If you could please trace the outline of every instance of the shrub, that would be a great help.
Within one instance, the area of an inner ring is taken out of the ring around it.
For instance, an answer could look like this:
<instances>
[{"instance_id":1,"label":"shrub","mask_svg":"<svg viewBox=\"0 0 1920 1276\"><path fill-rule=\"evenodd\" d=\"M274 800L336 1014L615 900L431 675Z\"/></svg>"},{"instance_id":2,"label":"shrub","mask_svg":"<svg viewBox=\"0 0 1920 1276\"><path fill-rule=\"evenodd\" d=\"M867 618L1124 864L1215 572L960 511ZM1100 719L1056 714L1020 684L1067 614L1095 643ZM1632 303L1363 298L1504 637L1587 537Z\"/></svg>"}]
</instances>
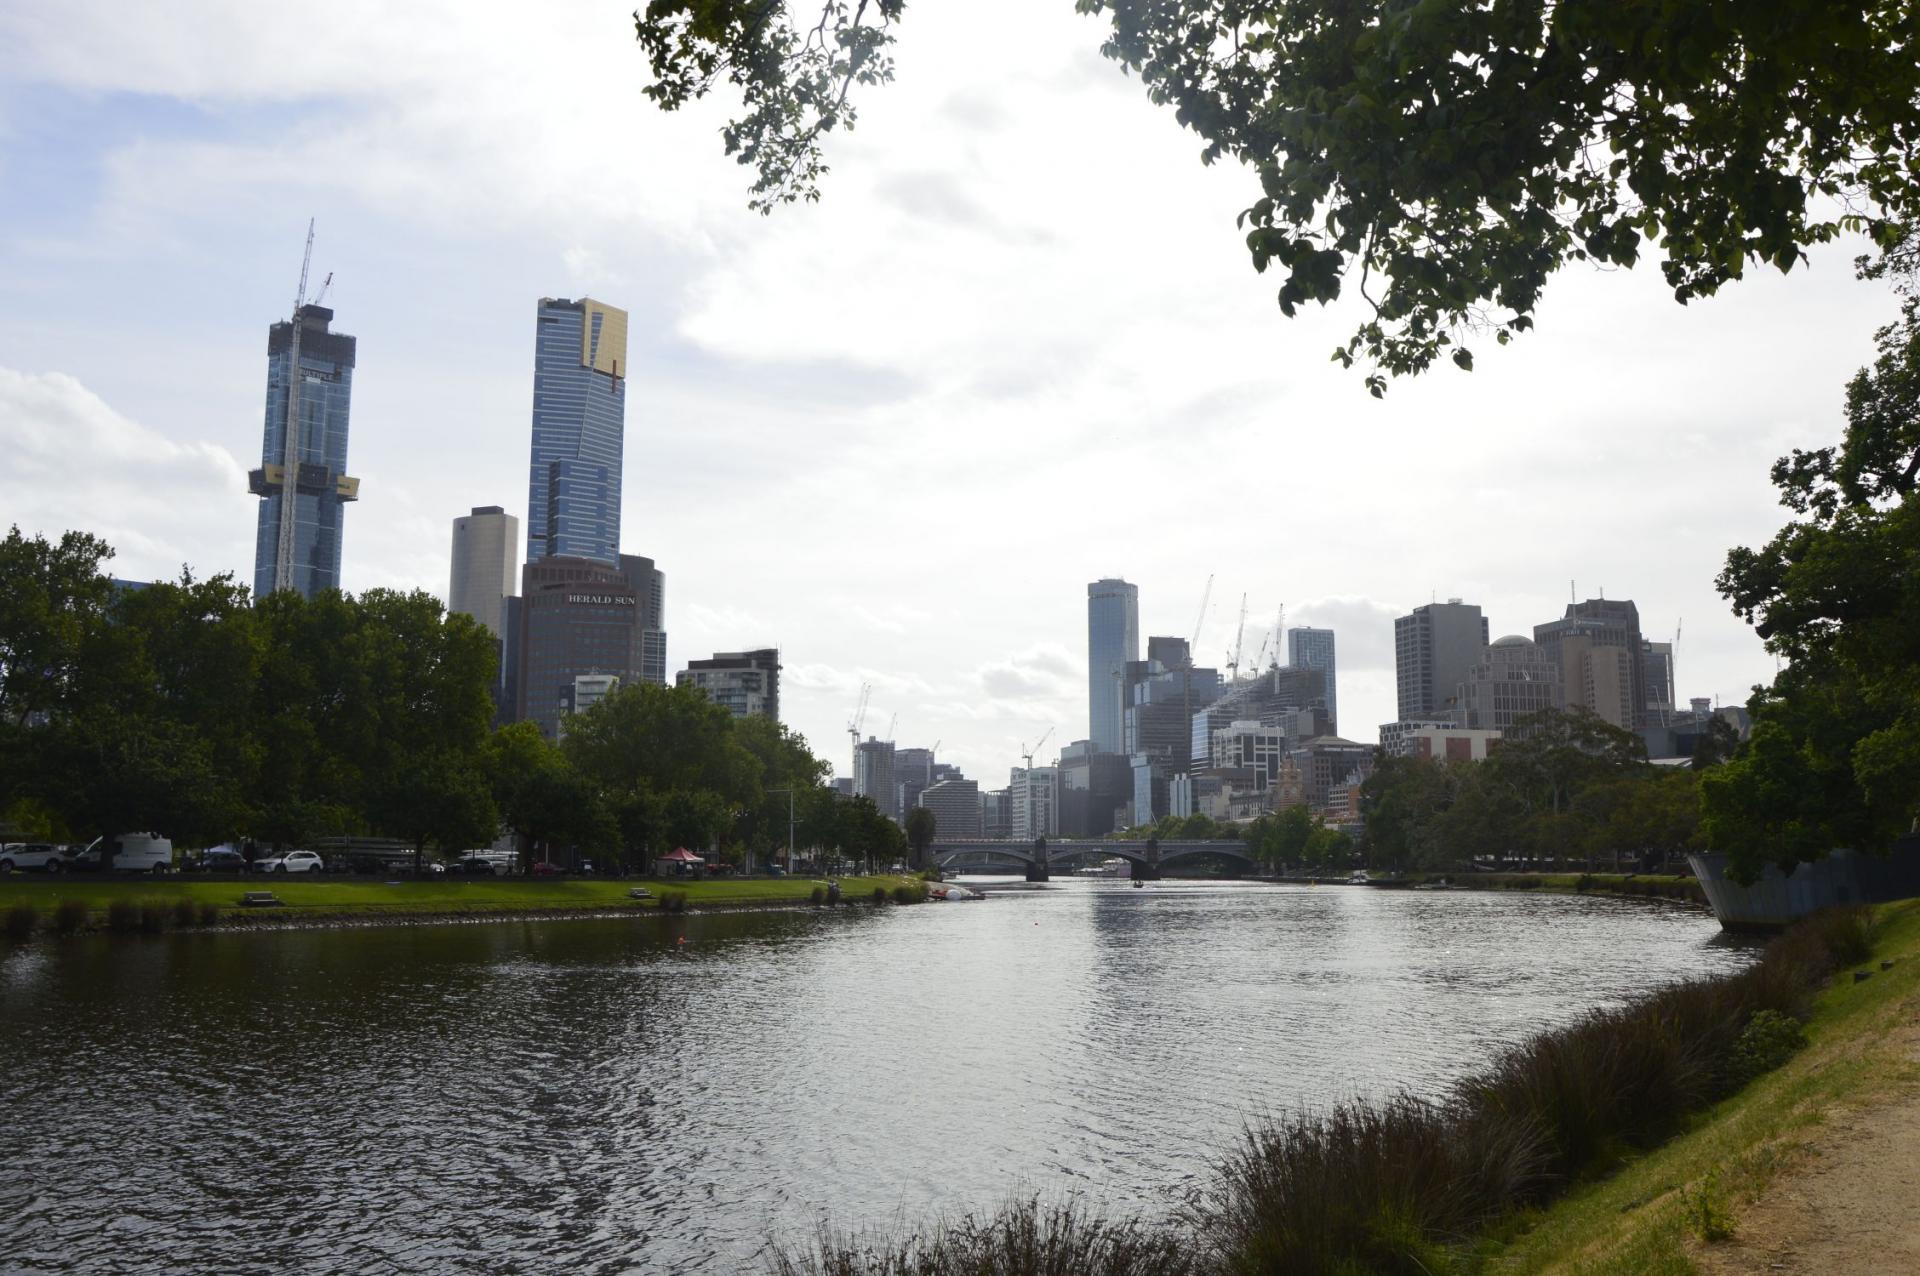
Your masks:
<instances>
[{"instance_id":1,"label":"shrub","mask_svg":"<svg viewBox=\"0 0 1920 1276\"><path fill-rule=\"evenodd\" d=\"M1703 1243L1711 1244L1730 1239L1733 1233L1732 1219L1725 1193L1719 1182L1719 1173L1717 1169L1708 1172L1700 1182L1684 1190L1681 1195L1682 1206L1688 1230Z\"/></svg>"},{"instance_id":2,"label":"shrub","mask_svg":"<svg viewBox=\"0 0 1920 1276\"><path fill-rule=\"evenodd\" d=\"M14 942L23 942L30 939L39 922L39 910L31 903L18 903L7 910L4 921L4 934L7 939Z\"/></svg>"},{"instance_id":3,"label":"shrub","mask_svg":"<svg viewBox=\"0 0 1920 1276\"><path fill-rule=\"evenodd\" d=\"M1114 1222L1080 1212L1069 1205L1042 1205L1035 1199L1010 1204L989 1217L937 1222L903 1237L838 1234L824 1227L806 1253L774 1252L769 1269L778 1276L1006 1276L1030 1273L1073 1273L1088 1276L1189 1276L1202 1270L1191 1246L1173 1233L1134 1221Z\"/></svg>"},{"instance_id":4,"label":"shrub","mask_svg":"<svg viewBox=\"0 0 1920 1276\"><path fill-rule=\"evenodd\" d=\"M1741 1086L1767 1072L1779 1067L1807 1044L1805 1029L1799 1020L1774 1010L1762 1009L1750 1019L1735 1045L1729 1069L1732 1085Z\"/></svg>"},{"instance_id":5,"label":"shrub","mask_svg":"<svg viewBox=\"0 0 1920 1276\"><path fill-rule=\"evenodd\" d=\"M217 904L210 901L203 901L198 905L197 914L198 924L203 927L210 927L215 925L219 922L221 915L221 909Z\"/></svg>"},{"instance_id":6,"label":"shrub","mask_svg":"<svg viewBox=\"0 0 1920 1276\"><path fill-rule=\"evenodd\" d=\"M892 892L892 899L899 904L916 904L925 902L929 894L928 888L924 880L897 885Z\"/></svg>"},{"instance_id":7,"label":"shrub","mask_svg":"<svg viewBox=\"0 0 1920 1276\"><path fill-rule=\"evenodd\" d=\"M823 886L816 885L812 889L809 897L812 904L816 906L822 905L826 900L827 895L826 890Z\"/></svg>"},{"instance_id":8,"label":"shrub","mask_svg":"<svg viewBox=\"0 0 1920 1276\"><path fill-rule=\"evenodd\" d=\"M62 899L54 911L54 930L61 935L71 935L85 927L89 918L89 909L81 899Z\"/></svg>"},{"instance_id":9,"label":"shrub","mask_svg":"<svg viewBox=\"0 0 1920 1276\"><path fill-rule=\"evenodd\" d=\"M165 928L172 910L164 900L150 899L139 902L139 928L144 934L160 934Z\"/></svg>"},{"instance_id":10,"label":"shrub","mask_svg":"<svg viewBox=\"0 0 1920 1276\"><path fill-rule=\"evenodd\" d=\"M666 889L661 893L659 906L662 911L673 914L684 914L688 909L689 900L688 893L682 889Z\"/></svg>"},{"instance_id":11,"label":"shrub","mask_svg":"<svg viewBox=\"0 0 1920 1276\"><path fill-rule=\"evenodd\" d=\"M172 922L175 928L185 928L195 926L197 918L197 909L194 901L184 896L175 901L172 907Z\"/></svg>"},{"instance_id":12,"label":"shrub","mask_svg":"<svg viewBox=\"0 0 1920 1276\"><path fill-rule=\"evenodd\" d=\"M129 899L119 898L111 901L106 911L108 929L115 933L131 933L138 928L140 920L139 906Z\"/></svg>"},{"instance_id":13,"label":"shrub","mask_svg":"<svg viewBox=\"0 0 1920 1276\"><path fill-rule=\"evenodd\" d=\"M888 890L883 886L875 886L871 892L872 902L877 905L886 903L888 899Z\"/></svg>"}]
</instances>

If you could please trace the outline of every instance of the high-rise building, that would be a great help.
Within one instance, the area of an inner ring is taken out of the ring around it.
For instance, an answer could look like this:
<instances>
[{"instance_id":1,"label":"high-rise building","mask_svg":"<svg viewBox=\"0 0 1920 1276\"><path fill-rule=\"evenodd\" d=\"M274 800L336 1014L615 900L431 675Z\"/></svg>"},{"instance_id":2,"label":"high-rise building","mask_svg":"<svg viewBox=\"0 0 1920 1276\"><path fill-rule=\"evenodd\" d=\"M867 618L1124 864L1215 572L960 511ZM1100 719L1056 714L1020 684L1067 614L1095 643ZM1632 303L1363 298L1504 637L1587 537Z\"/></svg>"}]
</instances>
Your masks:
<instances>
[{"instance_id":1,"label":"high-rise building","mask_svg":"<svg viewBox=\"0 0 1920 1276\"><path fill-rule=\"evenodd\" d=\"M1133 798L1134 781L1129 760L1126 755L1098 752L1088 740L1069 743L1059 754L1057 795L1059 807L1055 822L1062 837L1099 837L1113 831L1120 813Z\"/></svg>"},{"instance_id":2,"label":"high-rise building","mask_svg":"<svg viewBox=\"0 0 1920 1276\"><path fill-rule=\"evenodd\" d=\"M1544 710L1563 708L1561 671L1538 644L1520 635L1508 635L1489 645L1482 661L1469 669L1457 689L1453 721L1461 727L1507 731L1516 719Z\"/></svg>"},{"instance_id":3,"label":"high-rise building","mask_svg":"<svg viewBox=\"0 0 1920 1276\"><path fill-rule=\"evenodd\" d=\"M1326 708L1330 731L1337 731L1337 676L1335 634L1331 629L1308 627L1295 627L1287 630L1288 650L1288 664L1294 668L1324 669Z\"/></svg>"},{"instance_id":4,"label":"high-rise building","mask_svg":"<svg viewBox=\"0 0 1920 1276\"><path fill-rule=\"evenodd\" d=\"M616 675L623 685L636 681L665 684L665 635L663 627L664 578L649 558L621 555L617 568L579 557L552 557L530 561L523 567L516 651L517 718L536 722L550 738L557 738L561 715L569 709L575 680L583 674Z\"/></svg>"},{"instance_id":5,"label":"high-rise building","mask_svg":"<svg viewBox=\"0 0 1920 1276\"><path fill-rule=\"evenodd\" d=\"M1125 666L1139 659L1138 595L1136 586L1120 579L1102 579L1087 585L1088 617L1089 738L1099 752L1120 753L1124 748Z\"/></svg>"},{"instance_id":6,"label":"high-rise building","mask_svg":"<svg viewBox=\"0 0 1920 1276\"><path fill-rule=\"evenodd\" d=\"M982 796L975 781L959 778L948 778L934 784L919 794L919 805L934 814L936 839L979 838L983 831L983 811Z\"/></svg>"},{"instance_id":7,"label":"high-rise building","mask_svg":"<svg viewBox=\"0 0 1920 1276\"><path fill-rule=\"evenodd\" d=\"M529 495L527 508L528 560L564 556L583 558L614 566L619 560L627 348L627 313L598 301L545 298L538 306Z\"/></svg>"},{"instance_id":8,"label":"high-rise building","mask_svg":"<svg viewBox=\"0 0 1920 1276\"><path fill-rule=\"evenodd\" d=\"M1011 806L1010 818L1013 838L1026 840L1058 836L1058 802L1059 768L1050 766L1029 768L1016 767L1011 769L1009 791Z\"/></svg>"},{"instance_id":9,"label":"high-rise building","mask_svg":"<svg viewBox=\"0 0 1920 1276\"><path fill-rule=\"evenodd\" d=\"M898 805L898 790L895 775L895 749L892 742L870 737L856 746L854 758L854 794L872 799L880 813L898 821L902 814Z\"/></svg>"},{"instance_id":10,"label":"high-rise building","mask_svg":"<svg viewBox=\"0 0 1920 1276\"><path fill-rule=\"evenodd\" d=\"M1289 666L1267 669L1252 677L1238 680L1210 705L1195 710L1189 724L1191 767L1201 770L1212 765L1211 752L1215 732L1239 720L1282 726L1292 741L1333 732L1326 706L1328 669Z\"/></svg>"},{"instance_id":11,"label":"high-rise building","mask_svg":"<svg viewBox=\"0 0 1920 1276\"><path fill-rule=\"evenodd\" d=\"M1563 617L1534 627L1534 640L1560 670L1564 708L1587 708L1612 725L1638 731L1645 720L1647 700L1643 642L1636 605L1628 600L1591 599L1569 605Z\"/></svg>"},{"instance_id":12,"label":"high-rise building","mask_svg":"<svg viewBox=\"0 0 1920 1276\"><path fill-rule=\"evenodd\" d=\"M453 520L449 611L464 613L488 628L498 638L505 634L505 600L516 592L519 574L519 521L498 506L483 506Z\"/></svg>"},{"instance_id":13,"label":"high-rise building","mask_svg":"<svg viewBox=\"0 0 1920 1276\"><path fill-rule=\"evenodd\" d=\"M249 490L263 498L258 515L253 593L258 598L285 587L309 597L340 585L344 505L358 499L359 479L346 475L351 389L357 349L355 337L329 330L334 311L320 305L303 305L293 321L275 322L269 329L268 374L261 467L249 473ZM291 545L283 563L282 542L288 527L283 506L292 483ZM296 420L291 458L287 447L290 395ZM298 327L298 368L294 368L295 323Z\"/></svg>"},{"instance_id":14,"label":"high-rise building","mask_svg":"<svg viewBox=\"0 0 1920 1276\"><path fill-rule=\"evenodd\" d=\"M1400 721L1441 720L1451 717L1454 695L1470 669L1480 662L1489 642L1489 626L1479 607L1452 597L1444 604L1436 603L1418 607L1395 621L1395 643L1398 716Z\"/></svg>"},{"instance_id":15,"label":"high-rise building","mask_svg":"<svg viewBox=\"0 0 1920 1276\"><path fill-rule=\"evenodd\" d=\"M760 649L754 651L717 653L709 659L692 661L676 677L677 683L698 686L715 702L727 708L736 718L763 716L779 721L779 673L781 668L778 649Z\"/></svg>"},{"instance_id":16,"label":"high-rise building","mask_svg":"<svg viewBox=\"0 0 1920 1276\"><path fill-rule=\"evenodd\" d=\"M1643 643L1643 664L1646 682L1646 720L1644 727L1663 727L1677 715L1674 670L1674 644L1670 642L1648 642Z\"/></svg>"}]
</instances>

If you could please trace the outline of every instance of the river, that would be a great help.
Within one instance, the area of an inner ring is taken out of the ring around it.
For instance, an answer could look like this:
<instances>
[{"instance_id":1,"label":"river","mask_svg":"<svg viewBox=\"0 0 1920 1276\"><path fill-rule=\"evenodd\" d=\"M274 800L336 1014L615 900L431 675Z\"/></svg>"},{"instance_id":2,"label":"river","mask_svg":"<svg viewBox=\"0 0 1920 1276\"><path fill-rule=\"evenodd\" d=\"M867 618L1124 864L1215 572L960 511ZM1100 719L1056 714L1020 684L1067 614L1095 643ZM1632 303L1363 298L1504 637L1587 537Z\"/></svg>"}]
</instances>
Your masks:
<instances>
[{"instance_id":1,"label":"river","mask_svg":"<svg viewBox=\"0 0 1920 1276\"><path fill-rule=\"evenodd\" d=\"M1595 898L1220 884L1070 881L974 903L802 912L41 941L0 956L0 1271L143 1270L721 1272L753 1269L770 1236L803 1238L824 1213L838 1225L881 1225L996 1203L1022 1189L1078 1194L1110 1210L1164 1215L1257 1116L1402 1087L1429 1094L1533 1030L1671 979L1737 968L1753 957L1695 910Z\"/></svg>"}]
</instances>

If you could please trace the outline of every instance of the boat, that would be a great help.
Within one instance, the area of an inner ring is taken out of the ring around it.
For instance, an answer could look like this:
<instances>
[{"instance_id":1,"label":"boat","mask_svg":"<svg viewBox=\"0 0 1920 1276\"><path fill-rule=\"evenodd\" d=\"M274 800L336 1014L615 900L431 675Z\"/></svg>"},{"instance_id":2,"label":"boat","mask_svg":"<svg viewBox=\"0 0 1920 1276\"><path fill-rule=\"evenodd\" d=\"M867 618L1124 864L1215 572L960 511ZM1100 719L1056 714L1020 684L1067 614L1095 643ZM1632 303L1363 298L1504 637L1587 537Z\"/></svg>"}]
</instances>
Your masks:
<instances>
[{"instance_id":1,"label":"boat","mask_svg":"<svg viewBox=\"0 0 1920 1276\"><path fill-rule=\"evenodd\" d=\"M1371 884L1371 879L1365 870L1356 870L1346 879L1348 885L1359 885L1363 886Z\"/></svg>"},{"instance_id":2,"label":"boat","mask_svg":"<svg viewBox=\"0 0 1920 1276\"><path fill-rule=\"evenodd\" d=\"M958 885L942 885L931 888L929 895L932 900L955 902L969 900L977 900L983 898L983 894Z\"/></svg>"},{"instance_id":3,"label":"boat","mask_svg":"<svg viewBox=\"0 0 1920 1276\"><path fill-rule=\"evenodd\" d=\"M1074 870L1074 876L1079 877L1113 879L1128 878L1131 872L1129 863L1125 858L1116 856L1107 858L1094 865L1083 866Z\"/></svg>"}]
</instances>

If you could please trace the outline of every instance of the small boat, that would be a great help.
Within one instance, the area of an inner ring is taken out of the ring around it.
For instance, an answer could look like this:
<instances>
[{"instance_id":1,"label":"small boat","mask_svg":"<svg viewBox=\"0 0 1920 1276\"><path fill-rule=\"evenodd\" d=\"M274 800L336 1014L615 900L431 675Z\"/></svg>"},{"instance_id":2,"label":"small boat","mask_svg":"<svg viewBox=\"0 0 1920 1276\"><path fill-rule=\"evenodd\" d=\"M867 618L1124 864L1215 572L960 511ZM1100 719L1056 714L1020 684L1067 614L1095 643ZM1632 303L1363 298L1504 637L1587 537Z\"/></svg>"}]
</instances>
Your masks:
<instances>
[{"instance_id":1,"label":"small boat","mask_svg":"<svg viewBox=\"0 0 1920 1276\"><path fill-rule=\"evenodd\" d=\"M954 885L932 887L929 893L931 899L938 901L953 901L977 900L983 898L982 894L962 886Z\"/></svg>"}]
</instances>

